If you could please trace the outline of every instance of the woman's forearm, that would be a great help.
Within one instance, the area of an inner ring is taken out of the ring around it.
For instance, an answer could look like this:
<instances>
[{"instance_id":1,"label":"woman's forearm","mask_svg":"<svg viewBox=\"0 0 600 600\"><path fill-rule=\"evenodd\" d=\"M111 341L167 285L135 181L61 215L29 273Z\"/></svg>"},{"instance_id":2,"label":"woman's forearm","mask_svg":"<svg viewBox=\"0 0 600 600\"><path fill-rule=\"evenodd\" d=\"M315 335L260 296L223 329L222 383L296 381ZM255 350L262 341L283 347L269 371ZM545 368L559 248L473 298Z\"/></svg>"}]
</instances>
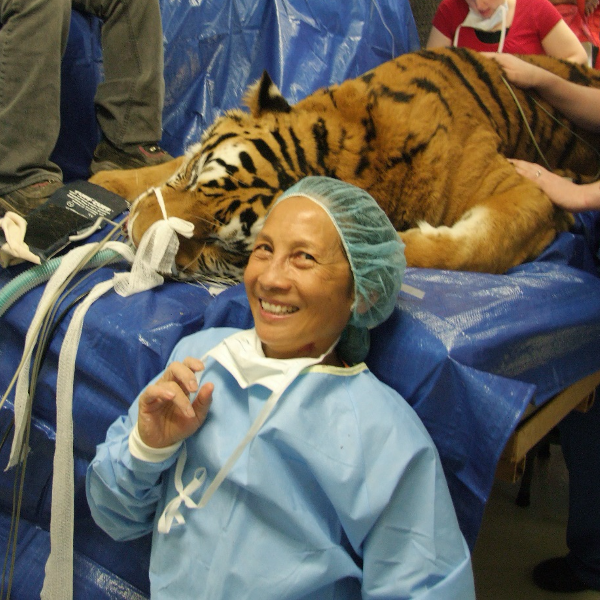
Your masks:
<instances>
[{"instance_id":1,"label":"woman's forearm","mask_svg":"<svg viewBox=\"0 0 600 600\"><path fill-rule=\"evenodd\" d=\"M557 109L580 126L591 131L600 132L600 111L596 109L600 104L600 89L590 88L570 82L547 71L540 69L534 80L533 86L540 94L544 98Z\"/></svg>"}]
</instances>

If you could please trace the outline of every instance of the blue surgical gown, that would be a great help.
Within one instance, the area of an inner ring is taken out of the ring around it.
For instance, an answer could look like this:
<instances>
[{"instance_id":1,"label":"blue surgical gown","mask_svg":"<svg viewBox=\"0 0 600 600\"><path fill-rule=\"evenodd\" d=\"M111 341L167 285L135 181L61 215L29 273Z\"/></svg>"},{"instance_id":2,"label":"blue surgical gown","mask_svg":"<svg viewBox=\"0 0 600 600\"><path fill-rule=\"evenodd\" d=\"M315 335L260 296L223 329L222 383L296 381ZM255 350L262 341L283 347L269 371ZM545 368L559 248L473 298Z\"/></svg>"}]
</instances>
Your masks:
<instances>
[{"instance_id":1,"label":"blue surgical gown","mask_svg":"<svg viewBox=\"0 0 600 600\"><path fill-rule=\"evenodd\" d=\"M137 420L137 399L127 415L114 422L87 473L87 494L94 519L112 538L126 540L153 532L150 571L152 600L199 599L209 600L376 599L469 600L475 598L470 554L459 527L435 446L416 414L398 393L378 380L363 363L348 369L317 365L304 370L287 389L269 417L205 507L196 509L180 506L186 523L173 527L169 533L158 533L157 522L166 505L177 493L174 486L175 463L181 449L165 461L153 464L136 458L129 452L128 437ZM257 383L243 390L226 369L209 356L201 381L212 381L215 387L210 413L204 425L186 441L187 458L182 478L184 487L200 466L207 469L206 487L243 438L271 392ZM200 357L236 329L215 329L198 332L179 341L169 361Z\"/></svg>"}]
</instances>

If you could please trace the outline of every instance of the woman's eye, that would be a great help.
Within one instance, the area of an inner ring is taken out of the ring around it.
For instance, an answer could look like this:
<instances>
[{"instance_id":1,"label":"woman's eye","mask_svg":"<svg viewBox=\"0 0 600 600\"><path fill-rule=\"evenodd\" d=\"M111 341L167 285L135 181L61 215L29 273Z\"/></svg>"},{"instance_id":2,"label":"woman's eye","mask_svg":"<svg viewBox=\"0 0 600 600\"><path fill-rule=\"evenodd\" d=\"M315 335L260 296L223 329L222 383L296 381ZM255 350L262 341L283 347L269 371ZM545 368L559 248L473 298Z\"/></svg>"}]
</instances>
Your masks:
<instances>
[{"instance_id":1,"label":"woman's eye","mask_svg":"<svg viewBox=\"0 0 600 600\"><path fill-rule=\"evenodd\" d=\"M265 244L257 244L253 249L253 253L255 254L259 254L263 255L271 252L271 249L269 245Z\"/></svg>"},{"instance_id":2,"label":"woman's eye","mask_svg":"<svg viewBox=\"0 0 600 600\"><path fill-rule=\"evenodd\" d=\"M315 260L314 256L306 252L298 252L296 256L299 261L304 262L315 262Z\"/></svg>"}]
</instances>

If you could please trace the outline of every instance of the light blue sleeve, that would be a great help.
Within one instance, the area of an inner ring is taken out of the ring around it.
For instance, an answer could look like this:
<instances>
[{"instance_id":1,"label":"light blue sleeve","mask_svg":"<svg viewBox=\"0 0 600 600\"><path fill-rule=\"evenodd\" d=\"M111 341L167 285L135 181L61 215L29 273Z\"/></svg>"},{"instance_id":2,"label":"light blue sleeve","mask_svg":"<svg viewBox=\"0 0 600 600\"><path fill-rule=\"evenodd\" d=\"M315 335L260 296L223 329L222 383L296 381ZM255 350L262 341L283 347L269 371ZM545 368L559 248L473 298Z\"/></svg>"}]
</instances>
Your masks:
<instances>
[{"instance_id":1,"label":"light blue sleeve","mask_svg":"<svg viewBox=\"0 0 600 600\"><path fill-rule=\"evenodd\" d=\"M95 522L115 540L128 540L143 536L153 530L154 520L159 503L162 511L163 495L163 480L160 475L172 466L178 458L180 451L175 452L169 459L156 463L152 463L140 460L132 456L129 450L129 435L137 421L138 407L137 398L126 416L121 417L114 422L108 430L105 442L97 447L96 456L89 465L86 478L86 496ZM183 359L187 356L199 356L211 348L224 337L238 330L227 328L200 331L181 339L175 347L167 363ZM152 382L157 380L162 373L153 378Z\"/></svg>"},{"instance_id":2,"label":"light blue sleeve","mask_svg":"<svg viewBox=\"0 0 600 600\"><path fill-rule=\"evenodd\" d=\"M88 503L95 522L115 540L128 540L143 536L153 530L154 518L158 504L162 500L163 492L161 474L175 462L179 454L179 451L165 461L157 463L146 462L133 457L129 451L129 435L137 418L137 400L127 416L121 417L111 425L107 433L106 441L97 447L97 454L88 467L86 482L86 491Z\"/></svg>"},{"instance_id":3,"label":"light blue sleeve","mask_svg":"<svg viewBox=\"0 0 600 600\"><path fill-rule=\"evenodd\" d=\"M388 504L372 528L363 545L363 599L393 599L402 598L414 600L475 600L475 593L469 549L460 531L437 453L432 442L430 447L420 448L408 462Z\"/></svg>"}]
</instances>

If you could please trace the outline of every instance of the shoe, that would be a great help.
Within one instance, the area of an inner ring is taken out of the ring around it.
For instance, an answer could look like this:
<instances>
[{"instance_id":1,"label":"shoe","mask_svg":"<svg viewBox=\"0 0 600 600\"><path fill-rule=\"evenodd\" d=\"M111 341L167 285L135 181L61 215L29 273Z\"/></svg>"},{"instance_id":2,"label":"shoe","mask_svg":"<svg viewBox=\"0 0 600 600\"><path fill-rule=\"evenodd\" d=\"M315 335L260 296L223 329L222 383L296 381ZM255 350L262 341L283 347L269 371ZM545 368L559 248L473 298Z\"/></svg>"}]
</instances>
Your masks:
<instances>
[{"instance_id":1,"label":"shoe","mask_svg":"<svg viewBox=\"0 0 600 600\"><path fill-rule=\"evenodd\" d=\"M9 211L15 212L24 218L33 210L42 204L56 191L63 186L63 182L56 180L50 180L32 184L5 194L0 197L0 217Z\"/></svg>"},{"instance_id":2,"label":"shoe","mask_svg":"<svg viewBox=\"0 0 600 600\"><path fill-rule=\"evenodd\" d=\"M540 588L547 591L567 593L578 592L595 589L578 579L570 567L566 557L554 557L541 562L534 567L532 574L534 583Z\"/></svg>"},{"instance_id":3,"label":"shoe","mask_svg":"<svg viewBox=\"0 0 600 600\"><path fill-rule=\"evenodd\" d=\"M94 150L93 159L90 168L92 174L98 173L99 171L121 169L131 169L150 166L154 166L174 159L173 157L164 150L157 144L142 144L128 147L124 149L119 149L103 138Z\"/></svg>"}]
</instances>

